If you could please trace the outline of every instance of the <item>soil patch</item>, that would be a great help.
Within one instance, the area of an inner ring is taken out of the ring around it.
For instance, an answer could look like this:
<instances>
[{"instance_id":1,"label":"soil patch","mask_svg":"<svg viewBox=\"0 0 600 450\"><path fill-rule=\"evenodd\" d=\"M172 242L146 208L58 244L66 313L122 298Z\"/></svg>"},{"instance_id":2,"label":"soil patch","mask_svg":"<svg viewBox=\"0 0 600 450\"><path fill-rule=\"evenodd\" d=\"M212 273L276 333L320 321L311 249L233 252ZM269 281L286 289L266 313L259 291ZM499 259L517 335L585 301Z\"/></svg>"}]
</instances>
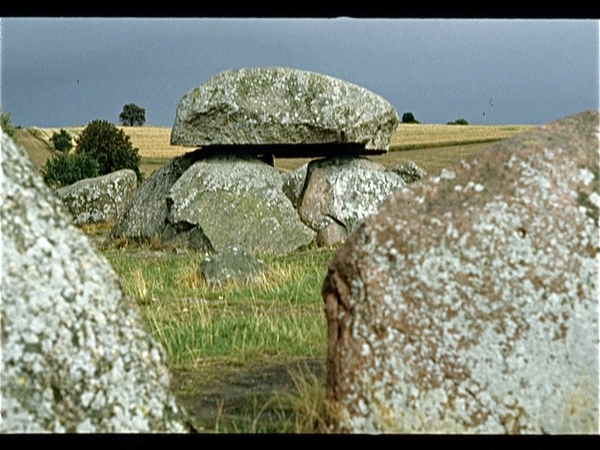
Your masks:
<instances>
[{"instance_id":1,"label":"soil patch","mask_svg":"<svg viewBox=\"0 0 600 450\"><path fill-rule=\"evenodd\" d=\"M258 431L268 432L270 427L277 429L277 422L290 412L273 400L278 396L280 398L297 393L293 373L312 374L325 384L325 358L300 358L289 361L269 361L263 362L251 361L243 363L207 362L192 371L172 371L171 380L171 388L177 397L181 405L185 407L190 415L193 426L201 433L222 432L251 432Z\"/></svg>"}]
</instances>

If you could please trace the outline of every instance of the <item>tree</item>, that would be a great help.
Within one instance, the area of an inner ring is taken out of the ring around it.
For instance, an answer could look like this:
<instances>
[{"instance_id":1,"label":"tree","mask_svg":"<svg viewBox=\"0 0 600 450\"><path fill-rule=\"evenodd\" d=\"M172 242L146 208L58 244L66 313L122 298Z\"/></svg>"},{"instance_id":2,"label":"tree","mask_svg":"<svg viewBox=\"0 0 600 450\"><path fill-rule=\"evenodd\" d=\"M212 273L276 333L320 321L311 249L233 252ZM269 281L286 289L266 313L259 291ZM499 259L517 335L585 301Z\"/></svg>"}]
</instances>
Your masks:
<instances>
[{"instance_id":1,"label":"tree","mask_svg":"<svg viewBox=\"0 0 600 450\"><path fill-rule=\"evenodd\" d=\"M132 103L125 105L119 117L121 123L126 126L143 126L146 120L145 117L145 109L138 106Z\"/></svg>"},{"instance_id":2,"label":"tree","mask_svg":"<svg viewBox=\"0 0 600 450\"><path fill-rule=\"evenodd\" d=\"M133 147L129 136L108 121L98 119L89 123L82 132L77 141L76 153L81 154L85 154L98 161L100 169L100 175L104 175L122 169L133 169L140 183L142 180L142 174L139 168L140 160L139 149Z\"/></svg>"},{"instance_id":3,"label":"tree","mask_svg":"<svg viewBox=\"0 0 600 450\"><path fill-rule=\"evenodd\" d=\"M416 119L412 112L405 112L402 117L402 123L413 123L418 124L421 123L417 120Z\"/></svg>"},{"instance_id":4,"label":"tree","mask_svg":"<svg viewBox=\"0 0 600 450\"><path fill-rule=\"evenodd\" d=\"M55 149L59 151L68 152L72 148L72 144L71 137L67 131L62 128L59 133L54 132L51 139Z\"/></svg>"}]
</instances>

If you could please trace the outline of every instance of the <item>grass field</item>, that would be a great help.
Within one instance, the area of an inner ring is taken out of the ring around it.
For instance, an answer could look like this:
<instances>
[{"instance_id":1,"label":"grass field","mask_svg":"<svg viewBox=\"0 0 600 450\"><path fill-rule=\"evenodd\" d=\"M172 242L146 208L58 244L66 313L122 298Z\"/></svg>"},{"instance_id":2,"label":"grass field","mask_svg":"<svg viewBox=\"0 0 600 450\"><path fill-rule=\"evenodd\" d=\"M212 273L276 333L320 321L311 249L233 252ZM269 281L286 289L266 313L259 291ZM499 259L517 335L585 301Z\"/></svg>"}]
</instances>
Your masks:
<instances>
[{"instance_id":1,"label":"grass field","mask_svg":"<svg viewBox=\"0 0 600 450\"><path fill-rule=\"evenodd\" d=\"M257 255L269 268L264 275L246 284L229 284L219 288L207 286L198 269L203 255L192 252L177 253L156 245L115 247L105 247L99 244L110 229L108 225L84 227L84 231L113 266L120 278L125 292L137 302L148 329L164 346L172 376L172 390L192 416L192 422L201 432L284 433L326 432L323 420L325 389L326 322L320 291L335 249L323 249L311 246L283 257ZM392 152L370 158L389 167L411 159L432 174L485 147L488 142L509 137L528 128L523 126L400 125L392 143ZM142 156L143 169L147 176L171 158L187 150L168 145L169 129L153 127L123 127ZM39 168L53 151L44 142L58 129L20 129L17 137ZM275 163L279 170L291 170L309 161L305 159L278 159Z\"/></svg>"}]
</instances>

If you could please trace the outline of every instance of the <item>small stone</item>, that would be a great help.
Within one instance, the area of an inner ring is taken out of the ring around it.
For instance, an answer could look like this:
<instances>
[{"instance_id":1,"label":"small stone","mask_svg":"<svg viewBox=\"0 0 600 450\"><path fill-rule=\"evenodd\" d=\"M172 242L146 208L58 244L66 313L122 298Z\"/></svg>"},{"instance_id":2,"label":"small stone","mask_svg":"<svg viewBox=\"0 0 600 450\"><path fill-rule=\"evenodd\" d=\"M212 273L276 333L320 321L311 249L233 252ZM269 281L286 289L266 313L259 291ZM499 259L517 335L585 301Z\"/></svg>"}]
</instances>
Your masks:
<instances>
[{"instance_id":1,"label":"small stone","mask_svg":"<svg viewBox=\"0 0 600 450\"><path fill-rule=\"evenodd\" d=\"M220 285L230 281L245 283L264 272L266 267L262 261L256 259L252 253L245 248L238 246L227 246L218 254L206 257L201 264L200 270L205 280L209 284L213 284Z\"/></svg>"}]
</instances>

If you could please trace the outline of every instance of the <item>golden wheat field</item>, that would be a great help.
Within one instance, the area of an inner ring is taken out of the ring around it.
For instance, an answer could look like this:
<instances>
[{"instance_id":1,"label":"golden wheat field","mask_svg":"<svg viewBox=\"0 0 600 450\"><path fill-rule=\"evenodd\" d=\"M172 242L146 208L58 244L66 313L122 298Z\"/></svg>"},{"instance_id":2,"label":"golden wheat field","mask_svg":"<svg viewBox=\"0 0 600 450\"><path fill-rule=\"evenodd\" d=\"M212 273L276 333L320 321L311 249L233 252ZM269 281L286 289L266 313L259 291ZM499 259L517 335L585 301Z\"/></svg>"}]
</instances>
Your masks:
<instances>
[{"instance_id":1,"label":"golden wheat field","mask_svg":"<svg viewBox=\"0 0 600 450\"><path fill-rule=\"evenodd\" d=\"M171 128L166 127L148 126L135 127L125 126L116 126L130 137L133 147L139 149L139 153L142 158L156 159L171 158L182 154L190 150L188 147L174 146L170 145L170 138ZM28 128L31 134L52 146L51 141L52 135L59 132L63 128L72 136L74 146L75 140L81 133L85 127L81 126L76 127L45 128L33 127Z\"/></svg>"},{"instance_id":2,"label":"golden wheat field","mask_svg":"<svg viewBox=\"0 0 600 450\"><path fill-rule=\"evenodd\" d=\"M427 147L470 144L486 142L508 138L514 135L527 130L532 126L525 125L456 125L434 124L400 124L392 139L391 146L391 150L403 150Z\"/></svg>"},{"instance_id":3,"label":"golden wheat field","mask_svg":"<svg viewBox=\"0 0 600 450\"><path fill-rule=\"evenodd\" d=\"M530 128L530 125L465 125L423 124L400 124L392 139L390 149L392 151L441 146L460 145L487 142L508 138ZM126 126L116 126L129 136L134 147L139 149L139 153L142 158L156 159L171 158L191 150L188 147L170 145L171 128L167 127L149 126L134 127ZM28 128L31 134L52 146L50 142L52 135L64 128L74 139L80 135L84 127L45 128L33 127Z\"/></svg>"},{"instance_id":4,"label":"golden wheat field","mask_svg":"<svg viewBox=\"0 0 600 450\"><path fill-rule=\"evenodd\" d=\"M368 157L387 167L392 167L398 164L411 160L428 172L433 174L474 152L481 150L490 142L507 138L533 127L529 125L454 125L432 124L400 124L392 139L390 150L386 154ZM136 127L116 126L130 137L133 147L139 149L141 160L140 168L147 178L170 159L190 151L195 148L169 145L171 129L167 127L149 126ZM50 139L54 133L64 129L73 137L73 144L84 128L83 126L72 127L50 128L30 127L26 129L18 130L18 140L28 151L36 166L42 167L53 154L53 145ZM292 170L311 160L306 158L295 158L285 159L277 158L274 166L281 171Z\"/></svg>"}]
</instances>

